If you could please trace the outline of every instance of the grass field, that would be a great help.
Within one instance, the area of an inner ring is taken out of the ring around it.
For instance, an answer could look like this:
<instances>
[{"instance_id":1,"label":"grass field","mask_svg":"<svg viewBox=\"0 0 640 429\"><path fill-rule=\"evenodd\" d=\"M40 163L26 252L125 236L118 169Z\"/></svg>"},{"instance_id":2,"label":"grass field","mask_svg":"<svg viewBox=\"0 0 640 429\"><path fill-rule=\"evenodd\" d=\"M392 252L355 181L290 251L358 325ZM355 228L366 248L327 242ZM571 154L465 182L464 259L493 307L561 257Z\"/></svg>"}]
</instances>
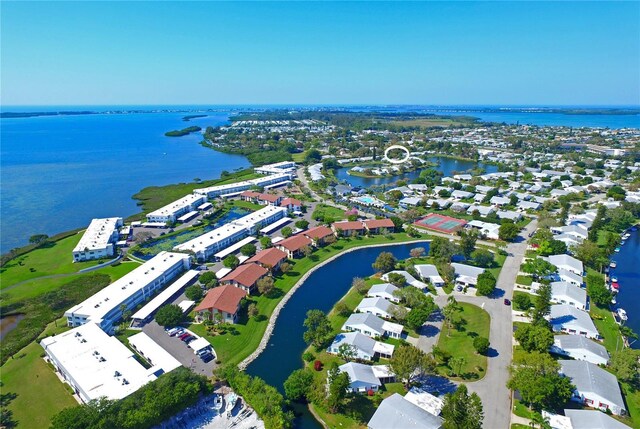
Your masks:
<instances>
[{"instance_id":1,"label":"grass field","mask_svg":"<svg viewBox=\"0 0 640 429\"><path fill-rule=\"evenodd\" d=\"M97 261L73 263L72 256L72 251L82 237L82 233L77 234L49 244L18 257L10 261L0 269L0 290L23 281L56 274L73 273L88 267L98 265Z\"/></svg>"},{"instance_id":2,"label":"grass field","mask_svg":"<svg viewBox=\"0 0 640 429\"><path fill-rule=\"evenodd\" d=\"M145 188L133 195L133 199L137 200L143 212L127 218L133 220L142 218L144 214L159 208L188 194L192 193L194 189L231 183L255 178L261 175L254 173L252 168L233 173L223 178L198 182L182 183L163 186L154 186Z\"/></svg>"},{"instance_id":3,"label":"grass field","mask_svg":"<svg viewBox=\"0 0 640 429\"><path fill-rule=\"evenodd\" d=\"M329 217L335 221L342 220L346 218L344 211L340 209L335 207L322 204L317 204L316 208L312 214L312 219L321 219L319 220L325 219Z\"/></svg>"},{"instance_id":4,"label":"grass field","mask_svg":"<svg viewBox=\"0 0 640 429\"><path fill-rule=\"evenodd\" d=\"M275 278L275 286L279 292L272 297L258 296L251 297L252 301L256 303L260 315L265 316L259 320L251 318L245 322L234 325L236 332L213 336L208 334L204 325L194 324L189 327L196 333L205 337L211 342L223 363L237 364L253 352L257 348L268 323L268 319L278 303L303 275L315 266L345 250L375 244L388 244L423 240L428 237L412 238L403 233L397 233L388 238L384 236L365 237L341 239L334 244L317 250L309 257L298 259L292 261L293 268L286 274Z\"/></svg>"},{"instance_id":5,"label":"grass field","mask_svg":"<svg viewBox=\"0 0 640 429\"><path fill-rule=\"evenodd\" d=\"M444 324L438 342L438 347L442 350L449 353L453 358L463 357L466 362L462 366L460 371L463 375L462 379L474 380L483 378L486 372L487 364L487 357L476 353L473 344L473 340L476 335L489 338L490 318L489 314L484 310L474 305L466 303L458 303L462 309L460 314L466 322L459 331L453 328L449 329ZM437 367L439 373L448 376L451 371L449 367L442 364Z\"/></svg>"},{"instance_id":6,"label":"grass field","mask_svg":"<svg viewBox=\"0 0 640 429\"><path fill-rule=\"evenodd\" d=\"M11 359L1 367L3 387L3 393L14 393L18 395L7 408L13 412L13 417L18 423L18 429L37 429L49 427L51 418L62 409L76 405L77 403L65 386L57 377L51 367L40 357L43 352L42 348L34 342L22 350L15 359Z\"/></svg>"},{"instance_id":7,"label":"grass field","mask_svg":"<svg viewBox=\"0 0 640 429\"><path fill-rule=\"evenodd\" d=\"M516 283L526 286L531 286L533 280L531 276L519 275L518 275L516 279Z\"/></svg>"},{"instance_id":8,"label":"grass field","mask_svg":"<svg viewBox=\"0 0 640 429\"><path fill-rule=\"evenodd\" d=\"M54 278L37 278L29 280L7 291L3 290L0 293L2 307L12 305L26 299L34 298L44 293L57 289L63 285L86 274L72 274ZM114 266L108 266L92 272L93 273L101 273L108 274L113 282L139 266L139 264L132 262L125 262Z\"/></svg>"}]
</instances>

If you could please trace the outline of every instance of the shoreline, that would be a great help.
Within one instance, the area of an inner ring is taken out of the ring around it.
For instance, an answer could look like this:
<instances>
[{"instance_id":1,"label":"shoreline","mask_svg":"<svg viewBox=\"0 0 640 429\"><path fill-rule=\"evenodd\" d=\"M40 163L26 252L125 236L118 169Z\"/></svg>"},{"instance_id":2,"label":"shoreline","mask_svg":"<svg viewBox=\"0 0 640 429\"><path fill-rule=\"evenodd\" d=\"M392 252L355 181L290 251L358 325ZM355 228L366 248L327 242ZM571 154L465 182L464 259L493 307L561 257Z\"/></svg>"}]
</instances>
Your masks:
<instances>
[{"instance_id":1,"label":"shoreline","mask_svg":"<svg viewBox=\"0 0 640 429\"><path fill-rule=\"evenodd\" d=\"M237 365L240 370L245 370L266 348L269 340L272 334L280 312L296 291L304 284L311 274L312 274L318 269L346 254L360 249L401 245L411 243L430 242L431 240L421 238L419 239L393 243L387 243L373 244L353 247L335 255L313 267L303 275L287 293L277 305L271 315L269 321L259 345L258 348Z\"/></svg>"}]
</instances>

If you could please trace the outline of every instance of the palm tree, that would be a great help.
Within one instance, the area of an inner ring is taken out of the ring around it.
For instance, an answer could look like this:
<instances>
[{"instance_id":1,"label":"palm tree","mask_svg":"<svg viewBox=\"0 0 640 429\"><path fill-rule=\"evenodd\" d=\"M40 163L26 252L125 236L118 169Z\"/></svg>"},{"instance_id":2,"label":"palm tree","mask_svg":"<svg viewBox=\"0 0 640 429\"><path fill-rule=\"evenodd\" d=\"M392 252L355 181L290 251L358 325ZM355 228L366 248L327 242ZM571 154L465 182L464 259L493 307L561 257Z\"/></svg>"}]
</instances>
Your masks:
<instances>
[{"instance_id":1,"label":"palm tree","mask_svg":"<svg viewBox=\"0 0 640 429\"><path fill-rule=\"evenodd\" d=\"M533 412L531 415L531 421L529 425L532 429L536 427L537 424L540 429L552 429L552 428L549 422L549 418L547 417L543 417L541 413Z\"/></svg>"}]
</instances>

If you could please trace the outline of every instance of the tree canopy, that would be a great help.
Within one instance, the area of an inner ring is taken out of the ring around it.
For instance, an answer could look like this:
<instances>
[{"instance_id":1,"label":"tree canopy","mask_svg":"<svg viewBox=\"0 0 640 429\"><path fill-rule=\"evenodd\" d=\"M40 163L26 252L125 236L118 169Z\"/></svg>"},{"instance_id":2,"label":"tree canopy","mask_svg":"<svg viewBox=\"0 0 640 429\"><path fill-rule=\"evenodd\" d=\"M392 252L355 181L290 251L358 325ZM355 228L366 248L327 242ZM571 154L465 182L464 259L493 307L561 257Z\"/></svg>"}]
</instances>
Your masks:
<instances>
[{"instance_id":1,"label":"tree canopy","mask_svg":"<svg viewBox=\"0 0 640 429\"><path fill-rule=\"evenodd\" d=\"M444 420L443 429L481 429L484 416L482 403L479 397L476 393L469 394L466 385L462 384L454 392L446 394L445 397L441 415Z\"/></svg>"},{"instance_id":2,"label":"tree canopy","mask_svg":"<svg viewBox=\"0 0 640 429\"><path fill-rule=\"evenodd\" d=\"M395 257L392 253L388 252L381 252L375 261L372 266L376 271L384 273L391 271L395 268L397 261Z\"/></svg>"},{"instance_id":3,"label":"tree canopy","mask_svg":"<svg viewBox=\"0 0 640 429\"><path fill-rule=\"evenodd\" d=\"M303 324L307 329L303 335L304 340L307 344L311 344L318 348L321 347L328 341L332 331L331 325L325 313L320 310L312 309L307 312L306 316L307 316Z\"/></svg>"},{"instance_id":4,"label":"tree canopy","mask_svg":"<svg viewBox=\"0 0 640 429\"><path fill-rule=\"evenodd\" d=\"M396 348L392 357L389 362L390 367L396 375L396 377L404 383L405 388L409 388L412 383L417 379L425 375L434 371L435 367L435 362L432 357L426 354L422 351L413 346L408 344L404 344Z\"/></svg>"},{"instance_id":5,"label":"tree canopy","mask_svg":"<svg viewBox=\"0 0 640 429\"><path fill-rule=\"evenodd\" d=\"M159 309L156 313L155 318L156 322L162 326L166 327L170 327L178 325L183 320L184 316L182 309L176 305L165 305Z\"/></svg>"}]
</instances>

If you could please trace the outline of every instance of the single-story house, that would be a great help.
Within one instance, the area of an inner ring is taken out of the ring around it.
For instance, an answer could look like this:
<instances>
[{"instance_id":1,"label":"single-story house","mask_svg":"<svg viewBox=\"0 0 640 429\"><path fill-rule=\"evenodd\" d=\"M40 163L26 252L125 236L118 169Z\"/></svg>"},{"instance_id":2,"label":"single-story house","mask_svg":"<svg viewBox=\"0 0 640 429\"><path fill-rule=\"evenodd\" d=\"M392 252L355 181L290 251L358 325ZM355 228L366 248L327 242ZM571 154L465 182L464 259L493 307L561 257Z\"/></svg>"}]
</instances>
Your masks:
<instances>
[{"instance_id":1,"label":"single-story house","mask_svg":"<svg viewBox=\"0 0 640 429\"><path fill-rule=\"evenodd\" d=\"M509 219L515 222L517 222L522 219L522 214L519 212L507 210L498 210L496 214L499 219Z\"/></svg>"},{"instance_id":2,"label":"single-story house","mask_svg":"<svg viewBox=\"0 0 640 429\"><path fill-rule=\"evenodd\" d=\"M559 373L571 379L571 382L575 387L571 400L575 401L593 408L598 408L604 410L609 410L616 415L624 415L627 413L618 382L616 377L609 372L589 362L576 360L559 360L561 368Z\"/></svg>"},{"instance_id":3,"label":"single-story house","mask_svg":"<svg viewBox=\"0 0 640 429\"><path fill-rule=\"evenodd\" d=\"M438 416L441 412L444 405L444 400L441 398L431 394L423 387L414 386L404 396L405 399L432 414Z\"/></svg>"},{"instance_id":4,"label":"single-story house","mask_svg":"<svg viewBox=\"0 0 640 429\"><path fill-rule=\"evenodd\" d=\"M594 410L565 409L564 411L565 417L570 418L571 429L629 429L629 427L610 416L600 411Z\"/></svg>"},{"instance_id":5,"label":"single-story house","mask_svg":"<svg viewBox=\"0 0 640 429\"><path fill-rule=\"evenodd\" d=\"M580 335L555 335L553 344L550 349L550 352L572 358L576 360L583 360L598 365L606 365L609 359L609 354L604 346Z\"/></svg>"},{"instance_id":6,"label":"single-story house","mask_svg":"<svg viewBox=\"0 0 640 429\"><path fill-rule=\"evenodd\" d=\"M255 287L258 281L269 273L267 269L255 263L242 264L219 280L221 285L230 285L241 288L248 293Z\"/></svg>"},{"instance_id":7,"label":"single-story house","mask_svg":"<svg viewBox=\"0 0 640 429\"><path fill-rule=\"evenodd\" d=\"M254 203L258 203L258 198L261 194L258 192L248 190L243 192L239 195L239 196L242 201L246 201Z\"/></svg>"},{"instance_id":8,"label":"single-story house","mask_svg":"<svg viewBox=\"0 0 640 429\"><path fill-rule=\"evenodd\" d=\"M576 307L566 304L557 304L551 306L550 313L548 318L553 330L557 332L564 332L570 334L581 335L588 338L599 339L600 336L593 322L588 313L577 309Z\"/></svg>"},{"instance_id":9,"label":"single-story house","mask_svg":"<svg viewBox=\"0 0 640 429\"><path fill-rule=\"evenodd\" d=\"M314 246L318 247L324 244L327 237L335 234L329 227L323 226L316 226L305 231L303 234L307 237L312 240Z\"/></svg>"},{"instance_id":10,"label":"single-story house","mask_svg":"<svg viewBox=\"0 0 640 429\"><path fill-rule=\"evenodd\" d=\"M246 263L256 263L267 269L271 271L278 271L281 264L283 262L287 259L287 253L279 249L273 247L262 250L246 261Z\"/></svg>"},{"instance_id":11,"label":"single-story house","mask_svg":"<svg viewBox=\"0 0 640 429\"><path fill-rule=\"evenodd\" d=\"M340 372L348 373L350 382L347 390L352 393L367 393L370 391L377 392L382 385L379 379L374 374L372 366L354 362L349 362L338 367Z\"/></svg>"},{"instance_id":12,"label":"single-story house","mask_svg":"<svg viewBox=\"0 0 640 429\"><path fill-rule=\"evenodd\" d=\"M365 227L361 221L345 221L333 223L331 227L337 236L339 231L341 232L342 236L351 236L355 234L360 235L364 233Z\"/></svg>"},{"instance_id":13,"label":"single-story house","mask_svg":"<svg viewBox=\"0 0 640 429\"><path fill-rule=\"evenodd\" d=\"M395 226L392 220L387 218L388 219L378 219L366 220L362 222L364 226L370 233L375 234L384 234L395 231Z\"/></svg>"},{"instance_id":14,"label":"single-story house","mask_svg":"<svg viewBox=\"0 0 640 429\"><path fill-rule=\"evenodd\" d=\"M582 225L578 224L573 224L564 226L556 227L550 227L551 232L555 235L568 235L573 237L580 243L584 240L588 238L588 228ZM558 237L553 237L556 239Z\"/></svg>"},{"instance_id":15,"label":"single-story house","mask_svg":"<svg viewBox=\"0 0 640 429\"><path fill-rule=\"evenodd\" d=\"M555 266L559 269L564 269L571 272L583 277L584 271L583 262L569 255L565 254L561 254L559 255L552 255L547 257L548 262Z\"/></svg>"},{"instance_id":16,"label":"single-story house","mask_svg":"<svg viewBox=\"0 0 640 429\"><path fill-rule=\"evenodd\" d=\"M415 207L421 204L422 199L418 197L406 197L402 198L399 202L399 206L402 208Z\"/></svg>"},{"instance_id":17,"label":"single-story house","mask_svg":"<svg viewBox=\"0 0 640 429\"><path fill-rule=\"evenodd\" d=\"M441 287L445 285L444 279L440 276L438 271L435 265L429 264L421 264L413 266L414 267L422 279L430 283L436 287Z\"/></svg>"},{"instance_id":18,"label":"single-story house","mask_svg":"<svg viewBox=\"0 0 640 429\"><path fill-rule=\"evenodd\" d=\"M229 285L217 287L209 290L200 304L194 310L197 314L198 320L204 320L207 315L210 320L216 320L214 315L219 313L222 317L222 322L227 323L235 323L237 322L241 301L247 294L244 289Z\"/></svg>"},{"instance_id":19,"label":"single-story house","mask_svg":"<svg viewBox=\"0 0 640 429\"><path fill-rule=\"evenodd\" d=\"M389 283L382 283L380 284L376 284L371 287L367 293L367 297L378 297L386 299L392 302L397 303L401 300L392 293L400 289Z\"/></svg>"},{"instance_id":20,"label":"single-story house","mask_svg":"<svg viewBox=\"0 0 640 429\"><path fill-rule=\"evenodd\" d=\"M357 359L369 361L376 357L392 358L394 347L395 346L379 342L365 335L358 332L339 333L327 350L328 353L337 354L340 352L340 346L344 344L350 346L353 350Z\"/></svg>"},{"instance_id":21,"label":"single-story house","mask_svg":"<svg viewBox=\"0 0 640 429\"><path fill-rule=\"evenodd\" d=\"M468 215L473 215L474 211L478 211L479 215L482 217L486 217L492 213L495 213L495 208L490 206L484 206L475 204L468 207L467 212Z\"/></svg>"},{"instance_id":22,"label":"single-story house","mask_svg":"<svg viewBox=\"0 0 640 429\"><path fill-rule=\"evenodd\" d=\"M364 298L358 305L355 310L362 313L369 313L387 319L393 318L392 314L398 306L383 298Z\"/></svg>"},{"instance_id":23,"label":"single-story house","mask_svg":"<svg viewBox=\"0 0 640 429\"><path fill-rule=\"evenodd\" d=\"M477 185L476 187L476 191L479 193L486 194L493 190L495 188L491 186L481 185Z\"/></svg>"},{"instance_id":24,"label":"single-story house","mask_svg":"<svg viewBox=\"0 0 640 429\"><path fill-rule=\"evenodd\" d=\"M349 317L342 327L342 331L353 332L359 332L373 338L386 337L397 338L401 338L403 329L402 325L386 321L375 315L367 313L353 313Z\"/></svg>"},{"instance_id":25,"label":"single-story house","mask_svg":"<svg viewBox=\"0 0 640 429\"><path fill-rule=\"evenodd\" d=\"M451 193L451 197L457 200L473 198L474 194L474 193L461 190L455 190Z\"/></svg>"},{"instance_id":26,"label":"single-story house","mask_svg":"<svg viewBox=\"0 0 640 429\"><path fill-rule=\"evenodd\" d=\"M551 276L558 279L558 281L567 282L575 285L581 287L583 283L583 277L571 271L562 268L558 270L557 275Z\"/></svg>"},{"instance_id":27,"label":"single-story house","mask_svg":"<svg viewBox=\"0 0 640 429\"><path fill-rule=\"evenodd\" d=\"M302 249L307 246L312 246L313 243L311 239L306 236L302 234L298 234L285 239L276 243L275 247L280 250L286 253L288 258L292 259L300 255Z\"/></svg>"},{"instance_id":28,"label":"single-story house","mask_svg":"<svg viewBox=\"0 0 640 429\"><path fill-rule=\"evenodd\" d=\"M403 276L406 280L407 284L415 287L422 290L426 289L427 285L423 282L418 280L410 274L403 270L396 270L386 273L380 277L385 281L389 281L389 274L398 274Z\"/></svg>"},{"instance_id":29,"label":"single-story house","mask_svg":"<svg viewBox=\"0 0 640 429\"><path fill-rule=\"evenodd\" d=\"M397 393L394 394L384 399L367 424L367 429L442 429L443 425L443 419L430 413L422 408L414 404Z\"/></svg>"},{"instance_id":30,"label":"single-story house","mask_svg":"<svg viewBox=\"0 0 640 429\"><path fill-rule=\"evenodd\" d=\"M541 205L540 204L540 203L528 201L521 201L523 200L519 201L517 205L517 209L522 211L531 210L539 210Z\"/></svg>"},{"instance_id":31,"label":"single-story house","mask_svg":"<svg viewBox=\"0 0 640 429\"><path fill-rule=\"evenodd\" d=\"M483 235L488 239L499 239L499 233L500 225L492 223L485 222L478 220L473 220L468 222L465 226L466 228L471 229L471 228L476 229L479 233Z\"/></svg>"},{"instance_id":32,"label":"single-story house","mask_svg":"<svg viewBox=\"0 0 640 429\"><path fill-rule=\"evenodd\" d=\"M490 204L491 204L497 207L500 207L504 205L509 205L510 203L510 199L505 197L497 196L498 195L494 196L490 199Z\"/></svg>"},{"instance_id":33,"label":"single-story house","mask_svg":"<svg viewBox=\"0 0 640 429\"><path fill-rule=\"evenodd\" d=\"M464 264L458 263L450 263L454 270L456 278L456 284L464 287L471 286L475 287L477 284L478 276L485 271L483 268L475 267Z\"/></svg>"},{"instance_id":34,"label":"single-story house","mask_svg":"<svg viewBox=\"0 0 640 429\"><path fill-rule=\"evenodd\" d=\"M580 287L568 282L551 282L551 302L558 304L569 304L581 310L588 310L587 305L587 294L585 290Z\"/></svg>"}]
</instances>

